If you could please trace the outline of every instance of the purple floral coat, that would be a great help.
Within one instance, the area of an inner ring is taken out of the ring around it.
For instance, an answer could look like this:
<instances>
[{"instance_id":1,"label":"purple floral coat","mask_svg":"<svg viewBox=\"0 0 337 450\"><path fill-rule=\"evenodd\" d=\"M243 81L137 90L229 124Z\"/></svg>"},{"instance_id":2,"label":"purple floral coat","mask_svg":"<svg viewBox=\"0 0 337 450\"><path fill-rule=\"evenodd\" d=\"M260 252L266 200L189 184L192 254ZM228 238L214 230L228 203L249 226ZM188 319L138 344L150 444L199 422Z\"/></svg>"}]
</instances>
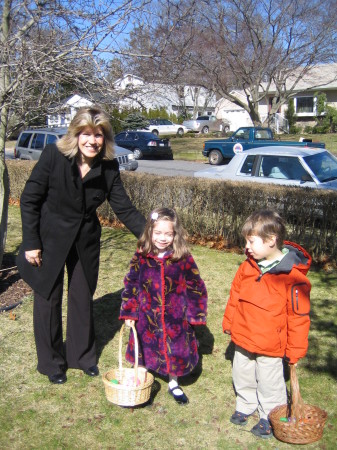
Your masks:
<instances>
[{"instance_id":1,"label":"purple floral coat","mask_svg":"<svg viewBox=\"0 0 337 450\"><path fill-rule=\"evenodd\" d=\"M125 289L122 294L122 302L120 314L120 320L131 319L136 320L136 326L139 344L139 364L162 375L184 376L191 372L198 362L197 340L193 329L193 325L202 325L206 323L207 305L207 293L206 288L192 255L174 262L169 255L159 258L153 255L142 256L137 251L130 262L130 270L124 280ZM133 335L131 331L126 356L127 361L134 362L134 342Z\"/></svg>"}]
</instances>

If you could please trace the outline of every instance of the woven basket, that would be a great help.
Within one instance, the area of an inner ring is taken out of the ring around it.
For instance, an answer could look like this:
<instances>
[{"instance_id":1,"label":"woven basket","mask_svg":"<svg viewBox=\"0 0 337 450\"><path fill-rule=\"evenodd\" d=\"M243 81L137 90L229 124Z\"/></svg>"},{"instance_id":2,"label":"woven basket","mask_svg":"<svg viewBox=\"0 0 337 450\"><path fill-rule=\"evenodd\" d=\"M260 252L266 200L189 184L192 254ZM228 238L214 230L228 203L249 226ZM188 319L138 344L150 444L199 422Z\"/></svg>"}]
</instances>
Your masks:
<instances>
[{"instance_id":1,"label":"woven basket","mask_svg":"<svg viewBox=\"0 0 337 450\"><path fill-rule=\"evenodd\" d=\"M105 389L105 393L108 401L120 406L127 406L132 407L146 403L149 400L151 392L151 388L154 381L154 376L143 367L138 367L138 340L136 330L134 326L131 327L134 335L135 349L135 361L134 368L123 368L122 363L122 338L125 326L124 323L120 331L119 342L119 369L112 369L103 374L103 381ZM111 380L117 380L118 384L111 383Z\"/></svg>"},{"instance_id":2,"label":"woven basket","mask_svg":"<svg viewBox=\"0 0 337 450\"><path fill-rule=\"evenodd\" d=\"M295 366L291 364L290 371L291 403L288 405L282 405L275 408L268 414L270 419L275 437L281 441L293 444L308 444L320 440L323 434L324 425L327 417L327 413L319 408L315 406L304 404L300 394L299 385ZM287 418L289 421L282 421L281 418Z\"/></svg>"}]
</instances>

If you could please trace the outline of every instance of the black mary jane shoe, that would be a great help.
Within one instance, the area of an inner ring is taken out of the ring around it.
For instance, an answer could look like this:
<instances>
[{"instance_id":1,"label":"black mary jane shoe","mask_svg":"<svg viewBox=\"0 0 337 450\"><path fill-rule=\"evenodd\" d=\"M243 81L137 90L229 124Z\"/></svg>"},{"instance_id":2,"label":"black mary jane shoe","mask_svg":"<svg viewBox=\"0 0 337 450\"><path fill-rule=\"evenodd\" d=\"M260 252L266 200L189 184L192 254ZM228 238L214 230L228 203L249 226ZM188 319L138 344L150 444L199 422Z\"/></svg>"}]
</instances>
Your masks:
<instances>
[{"instance_id":1,"label":"black mary jane shoe","mask_svg":"<svg viewBox=\"0 0 337 450\"><path fill-rule=\"evenodd\" d=\"M66 374L62 372L63 373L59 373L51 375L48 376L49 380L52 384L64 384L67 380Z\"/></svg>"},{"instance_id":2,"label":"black mary jane shoe","mask_svg":"<svg viewBox=\"0 0 337 450\"><path fill-rule=\"evenodd\" d=\"M179 405L185 405L189 403L188 397L183 393L181 394L175 394L175 392L174 391L179 389L180 390L182 391L182 389L179 385L171 389L170 387L168 390L169 393Z\"/></svg>"},{"instance_id":3,"label":"black mary jane shoe","mask_svg":"<svg viewBox=\"0 0 337 450\"><path fill-rule=\"evenodd\" d=\"M98 365L92 366L85 370L82 371L87 375L91 377L95 377L99 375L99 370L97 366Z\"/></svg>"}]
</instances>

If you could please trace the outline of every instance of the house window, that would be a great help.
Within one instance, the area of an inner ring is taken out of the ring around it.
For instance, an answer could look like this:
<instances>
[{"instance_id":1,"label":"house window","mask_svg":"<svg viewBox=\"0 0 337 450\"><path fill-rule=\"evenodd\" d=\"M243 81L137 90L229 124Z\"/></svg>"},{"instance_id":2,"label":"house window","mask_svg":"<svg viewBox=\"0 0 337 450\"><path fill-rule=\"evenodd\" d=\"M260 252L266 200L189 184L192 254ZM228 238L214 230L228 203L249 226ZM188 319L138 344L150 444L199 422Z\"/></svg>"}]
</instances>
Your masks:
<instances>
[{"instance_id":1,"label":"house window","mask_svg":"<svg viewBox=\"0 0 337 450\"><path fill-rule=\"evenodd\" d=\"M314 113L314 98L312 97L300 97L296 98L296 112L297 114L310 113Z\"/></svg>"}]
</instances>

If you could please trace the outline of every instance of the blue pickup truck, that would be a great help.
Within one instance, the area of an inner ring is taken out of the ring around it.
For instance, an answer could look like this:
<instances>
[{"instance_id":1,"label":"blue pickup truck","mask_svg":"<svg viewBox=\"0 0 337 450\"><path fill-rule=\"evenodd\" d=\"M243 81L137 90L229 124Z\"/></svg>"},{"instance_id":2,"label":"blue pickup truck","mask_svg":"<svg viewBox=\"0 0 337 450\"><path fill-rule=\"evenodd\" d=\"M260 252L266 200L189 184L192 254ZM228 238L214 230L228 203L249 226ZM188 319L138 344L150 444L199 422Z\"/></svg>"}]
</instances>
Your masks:
<instances>
[{"instance_id":1,"label":"blue pickup truck","mask_svg":"<svg viewBox=\"0 0 337 450\"><path fill-rule=\"evenodd\" d=\"M284 145L289 146L295 146L325 148L325 143L313 142L308 139L301 141L282 141L274 140L273 132L270 128L256 127L240 127L229 139L221 139L209 140L204 143L202 154L209 159L209 163L212 165L219 165L225 161L223 160L229 160L237 153L254 148L268 146L280 146Z\"/></svg>"}]
</instances>

